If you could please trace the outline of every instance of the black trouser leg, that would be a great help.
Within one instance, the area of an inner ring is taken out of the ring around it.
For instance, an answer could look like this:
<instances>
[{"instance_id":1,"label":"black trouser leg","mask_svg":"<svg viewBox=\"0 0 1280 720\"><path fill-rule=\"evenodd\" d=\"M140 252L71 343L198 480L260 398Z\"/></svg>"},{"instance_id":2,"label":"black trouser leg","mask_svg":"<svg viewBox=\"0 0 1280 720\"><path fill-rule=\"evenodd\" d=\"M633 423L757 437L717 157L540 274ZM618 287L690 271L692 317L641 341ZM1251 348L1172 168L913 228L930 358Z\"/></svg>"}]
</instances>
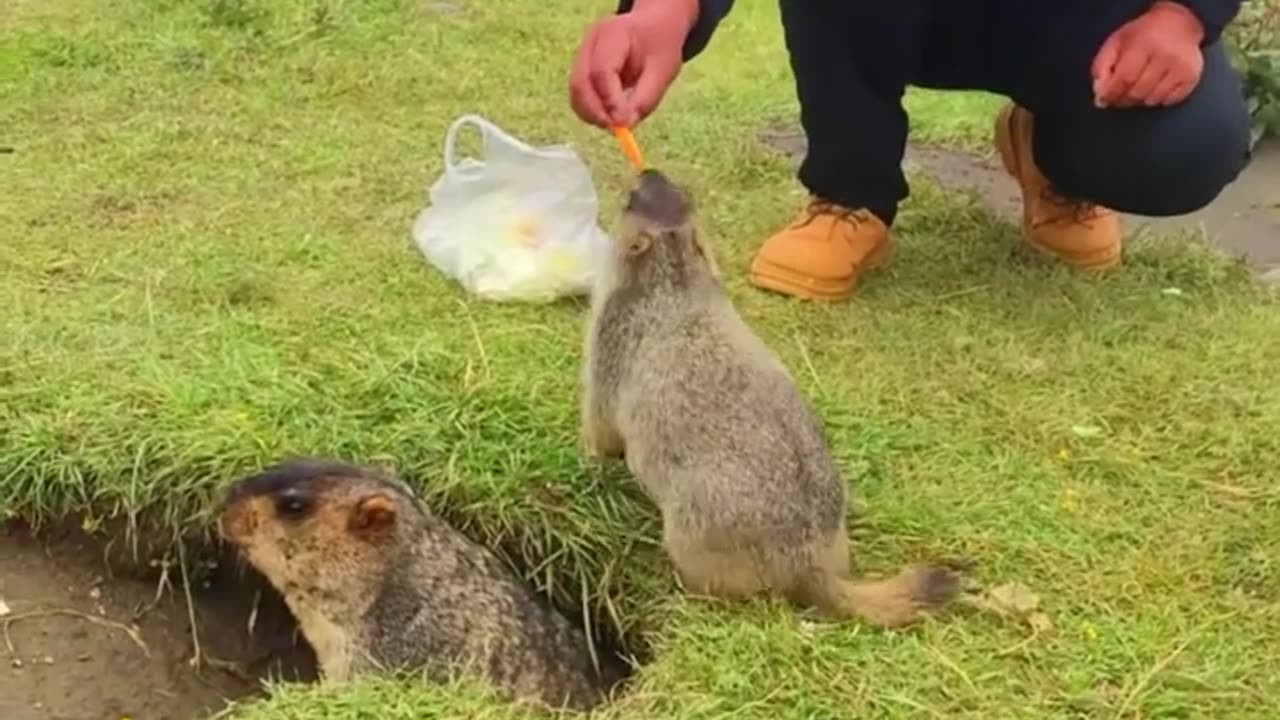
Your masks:
<instances>
[{"instance_id":1,"label":"black trouser leg","mask_svg":"<svg viewBox=\"0 0 1280 720\"><path fill-rule=\"evenodd\" d=\"M884 3L859 3L836 0L782 0L781 7L785 40L796 85L801 123L808 140L808 149L799 171L799 180L814 195L850 208L866 208L891 225L899 202L909 192L901 167L909 125L901 100L914 63L915 33L914 2Z\"/></svg>"},{"instance_id":2,"label":"black trouser leg","mask_svg":"<svg viewBox=\"0 0 1280 720\"><path fill-rule=\"evenodd\" d=\"M1147 0L1123 0L1081 8L1057 5L1052 15L1027 9L1022 0L988 3L951 0L943 5L904 0L895 3L843 2L839 0L781 0L782 20L808 145L798 178L814 195L846 206L868 208L890 224L908 190L901 166L909 125L901 100L906 86L984 90L1008 96L1035 115L1033 150L1037 165L1059 192L1124 212L1157 216L1182 214L1204 206L1235 178L1248 162L1248 118L1238 78L1219 43L1206 48L1201 82L1184 102L1174 107L1100 110L1092 105L1090 66L1095 52L1105 37L1148 7Z\"/></svg>"},{"instance_id":3,"label":"black trouser leg","mask_svg":"<svg viewBox=\"0 0 1280 720\"><path fill-rule=\"evenodd\" d=\"M1040 23L1021 0L1012 0L987 7L994 8L985 20L982 71L968 86L984 88L1011 98L1034 115L1033 154L1037 166L1059 193L1127 213L1154 216L1180 215L1208 205L1248 162L1249 122L1240 82L1220 42L1203 49L1204 65L1200 81L1188 98L1178 105L1158 108L1100 109L1093 105L1091 65L1098 48L1111 33L1146 10L1149 0L1118 0L1081 9L1061 5Z\"/></svg>"},{"instance_id":4,"label":"black trouser leg","mask_svg":"<svg viewBox=\"0 0 1280 720\"><path fill-rule=\"evenodd\" d=\"M1204 68L1200 82L1184 102L1170 107L1100 110L1088 103L1037 111L1035 96L1025 99L1035 117L1033 151L1035 162L1056 190L1067 196L1087 200L1118 211L1147 216L1173 216L1192 212L1207 205L1248 165L1249 120L1239 78L1230 64L1220 41L1204 49Z\"/></svg>"}]
</instances>

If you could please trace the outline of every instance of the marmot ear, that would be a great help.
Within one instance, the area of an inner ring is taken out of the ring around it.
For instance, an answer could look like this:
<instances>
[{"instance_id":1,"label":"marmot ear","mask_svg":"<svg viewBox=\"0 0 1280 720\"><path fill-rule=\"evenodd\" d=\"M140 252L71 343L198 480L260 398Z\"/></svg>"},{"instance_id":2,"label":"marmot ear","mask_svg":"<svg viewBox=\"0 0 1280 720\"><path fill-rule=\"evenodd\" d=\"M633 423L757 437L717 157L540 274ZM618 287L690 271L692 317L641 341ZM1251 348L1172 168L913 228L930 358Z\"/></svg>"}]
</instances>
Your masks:
<instances>
[{"instance_id":1,"label":"marmot ear","mask_svg":"<svg viewBox=\"0 0 1280 720\"><path fill-rule=\"evenodd\" d=\"M643 254L651 247L653 239L648 233L643 232L636 235L629 243L627 247L627 255L633 257Z\"/></svg>"},{"instance_id":2,"label":"marmot ear","mask_svg":"<svg viewBox=\"0 0 1280 720\"><path fill-rule=\"evenodd\" d=\"M360 498L354 506L349 522L349 527L353 532L362 533L375 532L390 527L396 520L397 511L392 498L381 492L376 492Z\"/></svg>"}]
</instances>

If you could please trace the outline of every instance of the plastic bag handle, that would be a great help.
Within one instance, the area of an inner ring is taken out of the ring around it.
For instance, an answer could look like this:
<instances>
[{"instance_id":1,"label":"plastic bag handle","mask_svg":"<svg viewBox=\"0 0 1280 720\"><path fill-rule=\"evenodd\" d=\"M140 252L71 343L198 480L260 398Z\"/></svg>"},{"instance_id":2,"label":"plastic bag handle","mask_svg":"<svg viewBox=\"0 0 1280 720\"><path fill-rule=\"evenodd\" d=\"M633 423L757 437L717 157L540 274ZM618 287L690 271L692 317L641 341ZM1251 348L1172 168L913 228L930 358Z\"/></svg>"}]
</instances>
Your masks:
<instances>
[{"instance_id":1,"label":"plastic bag handle","mask_svg":"<svg viewBox=\"0 0 1280 720\"><path fill-rule=\"evenodd\" d=\"M507 134L494 124L480 116L473 114L467 114L457 118L449 127L446 135L443 160L446 171L452 171L457 164L457 157L456 142L458 134L464 126L469 125L476 127L481 133L487 145L488 136L495 135L501 137L506 144L514 145L527 152L532 152L532 148L525 143Z\"/></svg>"}]
</instances>

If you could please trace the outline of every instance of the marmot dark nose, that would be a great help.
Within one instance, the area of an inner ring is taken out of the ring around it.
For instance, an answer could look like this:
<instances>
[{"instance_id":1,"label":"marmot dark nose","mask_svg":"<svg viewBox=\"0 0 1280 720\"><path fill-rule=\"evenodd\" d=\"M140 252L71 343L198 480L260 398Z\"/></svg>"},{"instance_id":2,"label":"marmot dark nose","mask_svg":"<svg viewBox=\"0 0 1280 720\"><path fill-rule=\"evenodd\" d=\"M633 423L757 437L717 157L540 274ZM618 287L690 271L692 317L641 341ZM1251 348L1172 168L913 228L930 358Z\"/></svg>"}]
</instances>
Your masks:
<instances>
[{"instance_id":1,"label":"marmot dark nose","mask_svg":"<svg viewBox=\"0 0 1280 720\"><path fill-rule=\"evenodd\" d=\"M626 209L643 217L652 222L671 227L679 226L687 220L690 209L683 192L662 173L654 169L649 169L641 173L637 187L632 192Z\"/></svg>"}]
</instances>

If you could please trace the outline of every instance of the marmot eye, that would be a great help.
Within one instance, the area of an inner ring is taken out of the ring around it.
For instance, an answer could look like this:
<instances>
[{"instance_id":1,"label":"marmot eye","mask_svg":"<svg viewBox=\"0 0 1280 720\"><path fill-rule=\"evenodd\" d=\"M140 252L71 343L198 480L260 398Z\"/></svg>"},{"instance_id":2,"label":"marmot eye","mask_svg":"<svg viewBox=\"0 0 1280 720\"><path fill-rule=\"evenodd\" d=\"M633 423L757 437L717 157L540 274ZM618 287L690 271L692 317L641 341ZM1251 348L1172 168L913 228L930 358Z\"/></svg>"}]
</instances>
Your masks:
<instances>
[{"instance_id":1,"label":"marmot eye","mask_svg":"<svg viewBox=\"0 0 1280 720\"><path fill-rule=\"evenodd\" d=\"M277 498L276 503L276 511L281 517L296 518L306 513L309 508L309 501L307 497L301 494L294 492L286 492Z\"/></svg>"}]
</instances>

